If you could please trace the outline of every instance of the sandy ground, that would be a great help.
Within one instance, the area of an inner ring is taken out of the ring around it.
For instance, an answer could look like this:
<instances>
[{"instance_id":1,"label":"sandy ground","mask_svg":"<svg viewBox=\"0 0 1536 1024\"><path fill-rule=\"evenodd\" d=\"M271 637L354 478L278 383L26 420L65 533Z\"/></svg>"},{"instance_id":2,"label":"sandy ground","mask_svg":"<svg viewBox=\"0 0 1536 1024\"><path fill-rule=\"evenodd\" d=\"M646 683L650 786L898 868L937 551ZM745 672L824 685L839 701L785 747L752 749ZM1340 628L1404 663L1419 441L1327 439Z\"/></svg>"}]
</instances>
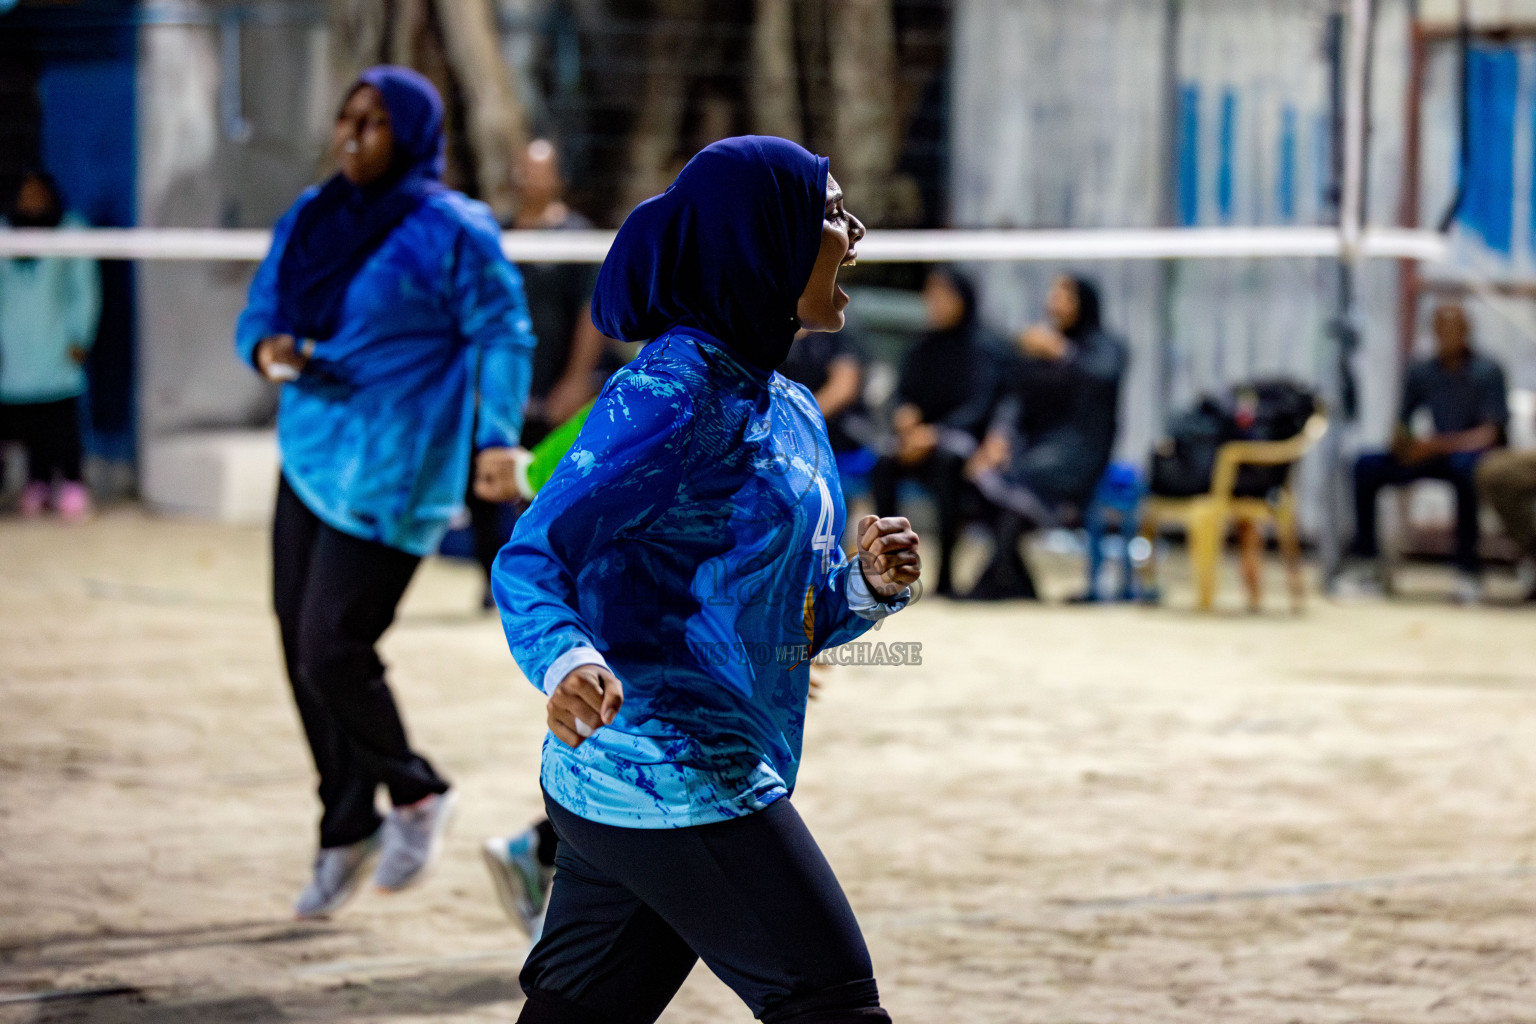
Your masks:
<instances>
[{"instance_id":1,"label":"sandy ground","mask_svg":"<svg viewBox=\"0 0 1536 1024\"><path fill-rule=\"evenodd\" d=\"M1338 606L1315 600L1306 615L1200 615L1174 608L963 607L931 599L891 622L880 635L923 643L921 667L838 669L812 712L798 804L841 876L868 935L886 1004L899 1022L1536 1022L1536 612L1506 606L1460 611L1435 598L1447 576L1430 568L1413 575L1418 600ZM157 521L126 510L79 529L0 522L0 1000L62 990L131 985L131 995L0 1003L0 1022L515 1020L521 1001L515 978L525 946L496 905L475 848L481 836L521 826L535 814L542 702L509 661L496 622L478 614L475 573L462 565L429 563L384 648L415 739L463 789L451 849L427 885L393 898L364 893L331 923L292 924L287 907L306 877L315 811L310 767L286 693L267 604L263 532ZM663 1020L673 1024L750 1020L730 992L699 967ZM1076 582L1061 565L1050 579L1059 593Z\"/></svg>"}]
</instances>

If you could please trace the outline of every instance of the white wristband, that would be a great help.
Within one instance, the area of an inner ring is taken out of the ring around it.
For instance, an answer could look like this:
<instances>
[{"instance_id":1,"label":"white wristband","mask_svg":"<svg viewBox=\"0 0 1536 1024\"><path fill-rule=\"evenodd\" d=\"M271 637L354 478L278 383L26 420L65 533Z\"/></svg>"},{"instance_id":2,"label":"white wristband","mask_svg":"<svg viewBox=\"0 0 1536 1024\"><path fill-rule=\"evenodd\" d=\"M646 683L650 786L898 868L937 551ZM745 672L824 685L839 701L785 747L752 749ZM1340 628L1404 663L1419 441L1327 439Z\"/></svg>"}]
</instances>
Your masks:
<instances>
[{"instance_id":1,"label":"white wristband","mask_svg":"<svg viewBox=\"0 0 1536 1024\"><path fill-rule=\"evenodd\" d=\"M855 558L850 564L846 592L850 608L859 617L872 621L878 621L904 608L911 600L911 587L906 588L899 594L887 601L883 601L876 597L870 588Z\"/></svg>"},{"instance_id":2,"label":"white wristband","mask_svg":"<svg viewBox=\"0 0 1536 1024\"><path fill-rule=\"evenodd\" d=\"M571 649L561 656L546 670L542 688L546 695L552 695L554 691L570 672L585 665L596 665L608 670L610 668L600 653L594 648L584 646Z\"/></svg>"}]
</instances>

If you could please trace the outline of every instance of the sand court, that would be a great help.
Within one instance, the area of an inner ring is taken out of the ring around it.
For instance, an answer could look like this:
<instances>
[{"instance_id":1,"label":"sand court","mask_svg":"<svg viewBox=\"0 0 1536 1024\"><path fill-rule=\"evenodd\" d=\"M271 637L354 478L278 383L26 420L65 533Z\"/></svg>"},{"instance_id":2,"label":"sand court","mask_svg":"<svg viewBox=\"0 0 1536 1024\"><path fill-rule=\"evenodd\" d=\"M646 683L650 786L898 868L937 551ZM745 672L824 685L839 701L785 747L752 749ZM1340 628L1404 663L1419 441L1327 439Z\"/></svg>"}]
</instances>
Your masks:
<instances>
[{"instance_id":1,"label":"sand court","mask_svg":"<svg viewBox=\"0 0 1536 1024\"><path fill-rule=\"evenodd\" d=\"M1464 611L1431 599L1444 571L1415 570L1411 601L1338 605L1314 598L1305 615L1191 614L1173 557L1172 608L975 607L925 600L868 639L922 643L921 665L837 667L811 710L798 804L840 876L866 930L888 1009L902 1022L1536 1021L1536 672L1530 611L1502 605ZM423 887L394 897L365 892L330 922L294 924L288 906L307 877L315 816L312 773L282 673L267 593L265 532L161 520L116 510L81 528L4 522L0 540L0 1021L513 1021L522 1003L515 976L527 944L498 909L476 849L481 837L520 828L538 812L537 764L544 703L512 665L495 618L480 615L474 568L435 560L419 573L383 650L414 738L464 795L445 859ZM751 1020L732 995L700 966L662 1020L675 1024ZM1071 561L1044 565L1047 588L1069 594L1079 570Z\"/></svg>"}]
</instances>

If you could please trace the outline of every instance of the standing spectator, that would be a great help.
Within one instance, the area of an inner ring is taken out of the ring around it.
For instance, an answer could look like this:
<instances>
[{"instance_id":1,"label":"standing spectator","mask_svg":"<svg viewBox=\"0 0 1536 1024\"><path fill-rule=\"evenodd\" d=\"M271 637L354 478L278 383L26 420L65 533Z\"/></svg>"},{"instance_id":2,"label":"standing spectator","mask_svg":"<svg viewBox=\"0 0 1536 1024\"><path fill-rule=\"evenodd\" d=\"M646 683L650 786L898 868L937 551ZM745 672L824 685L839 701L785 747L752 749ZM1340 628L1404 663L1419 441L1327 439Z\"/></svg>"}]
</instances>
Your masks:
<instances>
[{"instance_id":1,"label":"standing spectator","mask_svg":"<svg viewBox=\"0 0 1536 1024\"><path fill-rule=\"evenodd\" d=\"M974 286L954 268L938 267L929 273L922 292L929 329L903 360L892 418L894 449L880 458L873 469L871 482L877 515L887 517L898 515L898 486L902 479L916 479L928 489L937 504L940 562L935 591L942 596L952 596L952 555L960 534L964 461L975 451L991 413L999 382L1000 350L980 324Z\"/></svg>"},{"instance_id":2,"label":"standing spectator","mask_svg":"<svg viewBox=\"0 0 1536 1024\"><path fill-rule=\"evenodd\" d=\"M529 448L582 408L596 393L598 364L608 342L591 322L590 305L597 272L596 265L565 262L529 262L519 264L536 344L521 443ZM566 205L558 153L549 139L534 139L516 162L513 176L519 206L511 227L518 230L588 230L592 223ZM495 608L489 584L492 561L510 535L510 519L497 504L484 502L471 493L467 499L475 541L475 555L484 572L483 609Z\"/></svg>"},{"instance_id":3,"label":"standing spectator","mask_svg":"<svg viewBox=\"0 0 1536 1024\"><path fill-rule=\"evenodd\" d=\"M968 465L968 473L995 508L993 558L969 597L985 600L1037 598L1034 582L1019 551L1019 541L1031 530L1081 515L1109 463L1117 433L1119 390L1128 360L1126 345L1102 326L1099 293L1092 281L1064 275L1056 279L1046 297L1047 323L1033 325L1021 333L1005 374L1004 392L985 441Z\"/></svg>"},{"instance_id":4,"label":"standing spectator","mask_svg":"<svg viewBox=\"0 0 1536 1024\"><path fill-rule=\"evenodd\" d=\"M1379 555L1375 501L1381 489L1426 478L1451 482L1456 494L1455 562L1460 574L1457 600L1473 604L1481 597L1481 564L1478 551L1479 511L1475 474L1483 454L1503 442L1508 415L1505 378L1500 365L1472 350L1470 320L1461 305L1447 302L1434 311L1432 323L1436 344L1436 355L1410 366L1405 382L1391 451L1361 455L1354 472L1356 531L1350 554L1370 560ZM1427 409L1433 421L1433 434L1422 438L1414 436L1411 422L1420 409Z\"/></svg>"},{"instance_id":5,"label":"standing spectator","mask_svg":"<svg viewBox=\"0 0 1536 1024\"><path fill-rule=\"evenodd\" d=\"M82 480L82 447L78 401L86 389L85 362L95 338L101 306L101 283L96 262L82 258L44 257L0 260L0 436L11 436L23 443L28 459L28 481L19 503L22 516L39 517L50 504L66 520L77 521L90 514L91 500ZM6 218L13 228L48 229L84 226L83 218L65 212L59 191L49 174L31 171L23 179Z\"/></svg>"},{"instance_id":6,"label":"standing spectator","mask_svg":"<svg viewBox=\"0 0 1536 1024\"><path fill-rule=\"evenodd\" d=\"M534 333L537 339L522 443L531 446L574 414L594 396L600 381L593 379L608 341L591 322L590 307L598 269L593 263L520 263ZM517 166L518 209L512 226L519 230L590 230L593 224L566 204L558 153L550 140L534 139Z\"/></svg>"},{"instance_id":7,"label":"standing spectator","mask_svg":"<svg viewBox=\"0 0 1536 1024\"><path fill-rule=\"evenodd\" d=\"M376 647L422 557L434 551L461 504L473 467L477 491L485 500L505 500L516 494L512 474L533 345L518 273L501 253L498 228L488 208L442 186L443 104L431 82L408 68L382 66L366 70L348 93L334 127L333 146L340 173L302 195L275 227L271 249L253 280L234 340L240 356L270 379L285 381L277 422L282 469L272 540L274 604L293 695L318 772L322 813L312 879L294 906L300 919L328 915L349 899L374 853L379 855L373 882L383 891L398 891L418 881L439 851L455 797L449 783L410 743ZM393 807L383 820L374 804L381 786Z\"/></svg>"}]
</instances>

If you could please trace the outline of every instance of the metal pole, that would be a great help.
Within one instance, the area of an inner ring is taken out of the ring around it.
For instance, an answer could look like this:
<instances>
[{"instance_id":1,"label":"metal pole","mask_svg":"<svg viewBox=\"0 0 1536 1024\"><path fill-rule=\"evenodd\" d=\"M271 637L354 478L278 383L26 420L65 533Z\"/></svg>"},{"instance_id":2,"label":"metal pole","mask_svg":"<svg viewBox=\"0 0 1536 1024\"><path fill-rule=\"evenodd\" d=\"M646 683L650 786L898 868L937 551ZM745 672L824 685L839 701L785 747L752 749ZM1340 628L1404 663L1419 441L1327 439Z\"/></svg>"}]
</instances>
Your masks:
<instances>
[{"instance_id":1,"label":"metal pole","mask_svg":"<svg viewBox=\"0 0 1536 1024\"><path fill-rule=\"evenodd\" d=\"M1402 192L1398 225L1409 230L1419 226L1421 194L1422 107L1427 56L1426 34L1418 17L1417 3L1411 3L1409 70L1404 115L1404 147ZM1405 365L1412 355L1421 282L1418 261L1404 258L1399 264L1398 339L1400 365Z\"/></svg>"},{"instance_id":2,"label":"metal pole","mask_svg":"<svg viewBox=\"0 0 1536 1024\"><path fill-rule=\"evenodd\" d=\"M1344 44L1335 49L1342 65L1341 128L1342 154L1338 208L1338 226L1341 253L1338 270L1338 311L1333 327L1335 350L1328 396L1336 426L1328 434L1323 447L1325 461L1324 524L1319 546L1323 562L1325 588L1331 591L1338 582L1343 562L1344 503L1342 489L1344 472L1342 439L1344 423L1355 419L1355 398L1350 360L1358 345L1362 321L1358 298L1358 278L1364 222L1365 173L1369 123L1368 111L1372 0L1348 0Z\"/></svg>"},{"instance_id":3,"label":"metal pole","mask_svg":"<svg viewBox=\"0 0 1536 1024\"><path fill-rule=\"evenodd\" d=\"M1158 212L1159 227L1172 228L1178 223L1179 162L1181 124L1179 51L1183 0L1165 0L1162 82L1163 115L1162 194ZM1174 305L1179 283L1180 264L1174 260L1164 260L1159 265L1156 361L1154 368L1154 419L1159 436L1166 427L1173 396L1176 351Z\"/></svg>"},{"instance_id":4,"label":"metal pole","mask_svg":"<svg viewBox=\"0 0 1536 1024\"><path fill-rule=\"evenodd\" d=\"M1371 0L1349 0L1348 49L1344 103L1344 158L1342 192L1340 206L1340 230L1344 261L1356 263L1363 224L1363 209L1366 139L1368 128L1367 101L1371 13Z\"/></svg>"}]
</instances>

